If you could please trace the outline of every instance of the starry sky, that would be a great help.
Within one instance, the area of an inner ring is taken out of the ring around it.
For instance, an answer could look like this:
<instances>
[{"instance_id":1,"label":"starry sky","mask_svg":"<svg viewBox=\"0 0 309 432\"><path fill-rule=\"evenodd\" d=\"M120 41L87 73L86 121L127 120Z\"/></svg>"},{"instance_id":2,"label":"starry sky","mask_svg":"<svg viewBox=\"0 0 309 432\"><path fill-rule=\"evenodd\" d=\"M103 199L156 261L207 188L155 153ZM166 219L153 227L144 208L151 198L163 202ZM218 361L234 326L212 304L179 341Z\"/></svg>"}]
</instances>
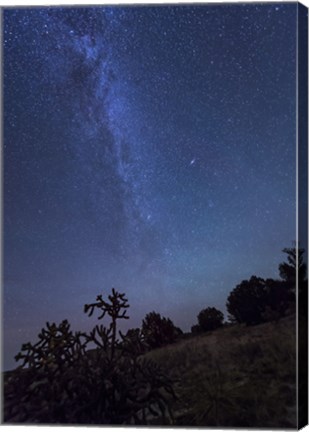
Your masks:
<instances>
[{"instance_id":1,"label":"starry sky","mask_svg":"<svg viewBox=\"0 0 309 432\"><path fill-rule=\"evenodd\" d=\"M224 311L228 294L240 281L254 274L263 277L277 277L279 264L284 257L281 251L295 240L295 229L296 53L296 4L249 4L155 6L6 8L3 12L3 56L4 176L3 293L4 369L15 367L14 357L23 342L33 341L47 320L58 322L67 317L75 330L91 329L97 323L83 314L83 304L94 301L98 293L108 294L112 287L126 293L130 303L128 327L138 327L147 312L154 310L170 318L186 332L195 323L198 311L211 305Z\"/></svg>"}]
</instances>

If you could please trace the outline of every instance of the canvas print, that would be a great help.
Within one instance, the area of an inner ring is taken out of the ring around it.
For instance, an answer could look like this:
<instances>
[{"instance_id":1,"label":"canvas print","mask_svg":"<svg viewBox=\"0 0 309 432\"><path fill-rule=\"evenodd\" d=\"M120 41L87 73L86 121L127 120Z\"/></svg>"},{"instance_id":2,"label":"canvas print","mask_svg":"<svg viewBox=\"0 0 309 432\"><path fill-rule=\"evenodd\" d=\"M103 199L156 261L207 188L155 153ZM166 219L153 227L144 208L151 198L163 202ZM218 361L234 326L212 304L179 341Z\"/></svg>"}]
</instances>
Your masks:
<instances>
[{"instance_id":1,"label":"canvas print","mask_svg":"<svg viewBox=\"0 0 309 432\"><path fill-rule=\"evenodd\" d=\"M294 429L307 424L307 99L307 9L299 3L250 3L72 6L10 7L2 8L3 184L3 212L2 423L7 424L95 425Z\"/></svg>"}]
</instances>

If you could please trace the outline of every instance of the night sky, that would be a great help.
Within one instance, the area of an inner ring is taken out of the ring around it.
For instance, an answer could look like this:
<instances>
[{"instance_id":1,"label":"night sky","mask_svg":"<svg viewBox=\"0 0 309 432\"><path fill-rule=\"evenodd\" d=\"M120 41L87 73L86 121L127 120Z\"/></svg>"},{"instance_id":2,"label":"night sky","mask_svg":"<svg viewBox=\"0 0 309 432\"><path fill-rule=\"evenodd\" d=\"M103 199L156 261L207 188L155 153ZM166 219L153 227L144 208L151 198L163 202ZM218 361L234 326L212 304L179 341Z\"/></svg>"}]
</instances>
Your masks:
<instances>
[{"instance_id":1,"label":"night sky","mask_svg":"<svg viewBox=\"0 0 309 432\"><path fill-rule=\"evenodd\" d=\"M228 294L238 283L254 274L263 277L278 277L278 264L285 258L281 251L295 240L296 45L296 4L249 4L116 7L5 9L3 13L4 115L3 187L4 191L4 276L3 287L4 323L4 369L15 367L14 357L23 342L33 341L47 320L58 322L67 317L76 331L92 328L97 322L83 313L83 304L94 301L98 293L108 294L112 287L126 293L130 303L128 328L140 326L145 314L153 310L170 318L186 332L195 323L198 311L211 305L224 311Z\"/></svg>"}]
</instances>

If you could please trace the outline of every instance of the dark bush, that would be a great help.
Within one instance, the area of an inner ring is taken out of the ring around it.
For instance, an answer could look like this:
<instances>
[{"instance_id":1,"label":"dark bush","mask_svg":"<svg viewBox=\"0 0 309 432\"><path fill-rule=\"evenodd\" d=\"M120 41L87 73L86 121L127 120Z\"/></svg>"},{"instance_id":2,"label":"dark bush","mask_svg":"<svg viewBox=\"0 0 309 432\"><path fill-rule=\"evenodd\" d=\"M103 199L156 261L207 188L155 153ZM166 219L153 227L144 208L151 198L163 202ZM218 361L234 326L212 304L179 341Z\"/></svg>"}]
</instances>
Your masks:
<instances>
[{"instance_id":1,"label":"dark bush","mask_svg":"<svg viewBox=\"0 0 309 432\"><path fill-rule=\"evenodd\" d=\"M195 326L194 324L191 328L191 333L196 334L198 334L202 332L202 331L201 327L197 324Z\"/></svg>"},{"instance_id":2,"label":"dark bush","mask_svg":"<svg viewBox=\"0 0 309 432\"><path fill-rule=\"evenodd\" d=\"M209 331L214 330L222 326L223 324L224 316L222 312L217 309L213 307L208 307L200 312L198 315L198 322L199 326L202 331Z\"/></svg>"},{"instance_id":3,"label":"dark bush","mask_svg":"<svg viewBox=\"0 0 309 432\"><path fill-rule=\"evenodd\" d=\"M147 314L142 323L142 334L145 342L150 349L159 347L175 342L178 336L182 334L182 331L174 325L172 321L169 318L161 317L160 313L152 312Z\"/></svg>"}]
</instances>

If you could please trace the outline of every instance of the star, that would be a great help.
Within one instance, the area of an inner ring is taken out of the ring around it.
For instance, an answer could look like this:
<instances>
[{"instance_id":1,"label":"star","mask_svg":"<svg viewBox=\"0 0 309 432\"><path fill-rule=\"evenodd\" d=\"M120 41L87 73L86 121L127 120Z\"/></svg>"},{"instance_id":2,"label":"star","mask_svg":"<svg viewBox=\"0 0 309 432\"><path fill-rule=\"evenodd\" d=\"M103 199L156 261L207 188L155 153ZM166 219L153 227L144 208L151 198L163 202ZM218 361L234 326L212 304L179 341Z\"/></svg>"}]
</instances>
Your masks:
<instances>
[{"instance_id":1,"label":"star","mask_svg":"<svg viewBox=\"0 0 309 432\"><path fill-rule=\"evenodd\" d=\"M296 77L296 3L234 4L170 5L67 7L3 8L3 47L4 145L3 149L4 229L4 368L15 367L14 357L24 340L18 329L25 328L33 341L45 321L59 322L65 317L79 326L83 305L115 286L126 293L133 311L128 327L139 327L147 312L154 310L170 318L186 332L191 328L201 307L213 299L224 313L228 293L243 279L258 272L264 277L277 277L274 257L295 237L295 165L295 123Z\"/></svg>"}]
</instances>

